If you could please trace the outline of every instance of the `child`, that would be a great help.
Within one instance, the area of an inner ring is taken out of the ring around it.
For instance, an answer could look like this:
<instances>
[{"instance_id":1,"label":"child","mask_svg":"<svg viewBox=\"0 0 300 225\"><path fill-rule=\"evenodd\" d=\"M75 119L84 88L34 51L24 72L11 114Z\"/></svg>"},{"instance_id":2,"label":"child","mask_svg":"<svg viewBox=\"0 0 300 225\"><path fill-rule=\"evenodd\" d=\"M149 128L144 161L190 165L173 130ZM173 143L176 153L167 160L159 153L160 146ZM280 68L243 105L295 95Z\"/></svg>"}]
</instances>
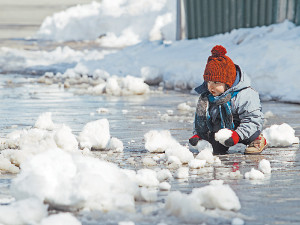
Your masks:
<instances>
[{"instance_id":1,"label":"child","mask_svg":"<svg viewBox=\"0 0 300 225\"><path fill-rule=\"evenodd\" d=\"M209 56L203 76L204 80L203 84L194 89L200 96L198 102L195 115L194 128L194 136L189 139L191 145L196 146L199 140L204 139L212 144L214 155L225 154L227 153L228 148L238 143L242 143L248 145L244 154L259 154L266 148L267 144L265 139L261 133L264 118L261 109L260 99L258 93L250 87L250 80L246 74L226 55L227 51L222 45L216 45L211 51L212 55ZM214 136L219 130L222 135L222 139Z\"/></svg>"}]
</instances>

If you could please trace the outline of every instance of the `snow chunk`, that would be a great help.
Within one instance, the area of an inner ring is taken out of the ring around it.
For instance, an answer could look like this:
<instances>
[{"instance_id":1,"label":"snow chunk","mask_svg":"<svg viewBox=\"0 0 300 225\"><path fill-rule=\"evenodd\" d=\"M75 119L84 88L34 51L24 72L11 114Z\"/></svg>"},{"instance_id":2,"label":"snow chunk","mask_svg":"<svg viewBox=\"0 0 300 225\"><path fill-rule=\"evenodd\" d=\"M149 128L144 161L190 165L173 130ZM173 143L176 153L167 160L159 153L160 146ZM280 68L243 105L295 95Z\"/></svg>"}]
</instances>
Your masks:
<instances>
[{"instance_id":1,"label":"snow chunk","mask_svg":"<svg viewBox=\"0 0 300 225\"><path fill-rule=\"evenodd\" d=\"M99 160L99 159L80 155L82 154L71 154L57 149L53 149L46 152L41 153L33 157L22 164L20 174L12 181L11 190L12 195L17 199L22 199L30 197L35 197L48 204L54 208L64 210L71 210L84 208L105 211L116 210L131 211L135 210L135 204L134 199L138 194L138 187L136 183L131 180L129 176L120 169L114 164Z\"/></svg>"},{"instance_id":2,"label":"snow chunk","mask_svg":"<svg viewBox=\"0 0 300 225\"><path fill-rule=\"evenodd\" d=\"M84 126L83 130L79 135L79 140L81 148L85 148L86 147L90 149L105 149L108 144L110 140L110 138L109 123L107 119L100 119L102 120L93 121L88 123Z\"/></svg>"},{"instance_id":3,"label":"snow chunk","mask_svg":"<svg viewBox=\"0 0 300 225\"><path fill-rule=\"evenodd\" d=\"M38 117L38 118L35 124L35 127L41 129L49 130L53 130L55 126L52 120L52 113L50 112L46 112L42 114Z\"/></svg>"},{"instance_id":4,"label":"snow chunk","mask_svg":"<svg viewBox=\"0 0 300 225\"><path fill-rule=\"evenodd\" d=\"M267 128L262 132L264 137L265 137L269 146L278 147L286 147L291 145L295 143L299 143L299 138L297 137L295 137L295 130L289 125L285 123L284 123L280 125L273 125L269 128Z\"/></svg>"},{"instance_id":5,"label":"snow chunk","mask_svg":"<svg viewBox=\"0 0 300 225\"><path fill-rule=\"evenodd\" d=\"M245 174L245 178L247 179L254 180L260 180L265 178L263 177L265 177L263 173L258 170L257 170L253 168L252 168L250 172L246 172Z\"/></svg>"},{"instance_id":6,"label":"snow chunk","mask_svg":"<svg viewBox=\"0 0 300 225\"><path fill-rule=\"evenodd\" d=\"M238 197L236 195L229 185L225 185L220 182L211 182L210 185L200 188L193 189L192 194L186 194L178 192L173 192L168 195L166 202L165 208L170 212L175 215L182 217L188 218L193 213L200 213L207 209L216 209L216 208L224 210L233 210L235 211L240 209L241 207Z\"/></svg>"},{"instance_id":7,"label":"snow chunk","mask_svg":"<svg viewBox=\"0 0 300 225\"><path fill-rule=\"evenodd\" d=\"M38 224L41 220L43 218L47 216L48 212L47 213L48 206L44 205L42 201L36 198L28 198L26 199L14 202L12 204L8 205L0 205L0 224L8 225L19 224Z\"/></svg>"},{"instance_id":8,"label":"snow chunk","mask_svg":"<svg viewBox=\"0 0 300 225\"><path fill-rule=\"evenodd\" d=\"M259 167L258 165L259 170L265 174L270 174L272 169L271 170L271 166L269 161L265 159L262 159L259 163Z\"/></svg>"},{"instance_id":9,"label":"snow chunk","mask_svg":"<svg viewBox=\"0 0 300 225\"><path fill-rule=\"evenodd\" d=\"M151 130L153 131L150 131L144 135L145 139L145 147L148 151L153 152L165 152L165 153L168 158L172 156L176 156L179 160L180 158L181 163L187 163L191 160L194 159L192 152L190 152L188 148L181 145L173 138L168 130L159 131L155 130Z\"/></svg>"}]
</instances>

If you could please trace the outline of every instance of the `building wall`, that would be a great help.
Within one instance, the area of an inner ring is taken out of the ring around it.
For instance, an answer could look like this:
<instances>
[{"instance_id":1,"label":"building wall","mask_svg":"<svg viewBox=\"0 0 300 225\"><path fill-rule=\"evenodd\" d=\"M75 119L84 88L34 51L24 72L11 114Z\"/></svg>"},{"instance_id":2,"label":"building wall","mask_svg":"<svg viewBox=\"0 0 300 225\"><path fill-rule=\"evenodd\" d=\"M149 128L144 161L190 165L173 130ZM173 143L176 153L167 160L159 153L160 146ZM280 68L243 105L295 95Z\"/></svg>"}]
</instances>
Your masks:
<instances>
[{"instance_id":1,"label":"building wall","mask_svg":"<svg viewBox=\"0 0 300 225\"><path fill-rule=\"evenodd\" d=\"M282 22L287 19L300 26L300 0L183 0L183 5L186 17L186 28L187 38L191 39L194 38L211 36L216 34L228 32L234 29L242 28L246 28L258 26L269 25Z\"/></svg>"}]
</instances>

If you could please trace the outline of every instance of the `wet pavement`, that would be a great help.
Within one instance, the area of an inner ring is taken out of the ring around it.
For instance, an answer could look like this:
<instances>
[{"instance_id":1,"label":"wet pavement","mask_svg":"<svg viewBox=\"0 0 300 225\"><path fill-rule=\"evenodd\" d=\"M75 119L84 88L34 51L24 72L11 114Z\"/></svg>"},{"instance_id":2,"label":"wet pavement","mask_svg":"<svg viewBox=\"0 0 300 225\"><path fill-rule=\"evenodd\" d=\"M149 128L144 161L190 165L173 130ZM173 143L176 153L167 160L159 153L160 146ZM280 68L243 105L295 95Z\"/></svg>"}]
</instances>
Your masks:
<instances>
[{"instance_id":1,"label":"wet pavement","mask_svg":"<svg viewBox=\"0 0 300 225\"><path fill-rule=\"evenodd\" d=\"M65 89L56 84L49 85L35 83L33 77L18 75L7 74L0 76L0 136L3 137L14 130L32 127L40 114L44 112L52 112L52 119L54 123L64 123L72 128L74 134L78 135L86 123L98 119L105 118L109 119L111 136L119 138L124 143L124 154L107 154L102 152L95 152L95 156L103 158L103 153L105 160L115 162L119 167L138 170L143 167L142 159L146 157L153 157L155 153L150 153L145 150L144 134L151 130L165 129L170 131L173 137L183 145L187 144L192 132L194 111L184 112L177 110L178 104L189 101L193 104L197 101L197 96L186 93L171 91L158 92L144 96L129 96L125 97L78 95L71 89ZM241 150L232 150L230 155L220 156L222 164L209 167L205 173L195 170L190 170L190 177L185 180L173 179L170 183L172 187L170 191L178 190L185 193L190 193L192 189L204 186L214 179L221 179L232 188L240 200L242 208L238 213L239 217L243 218L246 224L300 224L300 157L298 144L285 148L268 148L259 156L244 155ZM133 215L113 215L102 213L76 214L83 224L116 224L120 219L126 217L137 224L157 224L161 222L168 224L191 224L173 216L166 215L163 210L165 198L169 192L159 191L159 201L153 203L137 202L137 212ZM300 136L300 124L299 119L300 105L274 102L262 102L263 112L271 111L274 115L266 120L265 128L273 124L287 123L295 129L297 138ZM263 180L250 180L242 178L238 179L228 176L234 163L238 163L240 171L243 175L253 168L257 168L260 159L266 159L270 161L273 172ZM3 173L0 177L0 202L4 202L11 197L8 189L12 176ZM108 108L108 113L97 113L98 108ZM159 164L149 168L153 169L157 167L165 168L166 164ZM228 221L216 220L221 224L228 224ZM128 158L136 159L133 165ZM198 150L190 149L196 155ZM211 221L205 221L209 224L215 224ZM163 115L169 113L168 117Z\"/></svg>"}]
</instances>

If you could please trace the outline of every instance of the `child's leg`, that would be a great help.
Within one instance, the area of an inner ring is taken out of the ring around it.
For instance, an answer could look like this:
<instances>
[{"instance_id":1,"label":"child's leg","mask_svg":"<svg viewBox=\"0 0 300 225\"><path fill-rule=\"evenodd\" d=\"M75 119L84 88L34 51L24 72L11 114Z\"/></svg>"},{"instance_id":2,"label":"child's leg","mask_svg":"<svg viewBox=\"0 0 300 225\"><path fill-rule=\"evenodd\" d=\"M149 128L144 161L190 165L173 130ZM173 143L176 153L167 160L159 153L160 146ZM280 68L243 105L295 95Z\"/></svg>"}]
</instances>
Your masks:
<instances>
[{"instance_id":1,"label":"child's leg","mask_svg":"<svg viewBox=\"0 0 300 225\"><path fill-rule=\"evenodd\" d=\"M216 141L214 137L216 135L213 133L209 135L209 140L208 140L211 144L213 148L213 154L216 155L223 155L229 153L227 152L229 148L221 144L217 141Z\"/></svg>"}]
</instances>

